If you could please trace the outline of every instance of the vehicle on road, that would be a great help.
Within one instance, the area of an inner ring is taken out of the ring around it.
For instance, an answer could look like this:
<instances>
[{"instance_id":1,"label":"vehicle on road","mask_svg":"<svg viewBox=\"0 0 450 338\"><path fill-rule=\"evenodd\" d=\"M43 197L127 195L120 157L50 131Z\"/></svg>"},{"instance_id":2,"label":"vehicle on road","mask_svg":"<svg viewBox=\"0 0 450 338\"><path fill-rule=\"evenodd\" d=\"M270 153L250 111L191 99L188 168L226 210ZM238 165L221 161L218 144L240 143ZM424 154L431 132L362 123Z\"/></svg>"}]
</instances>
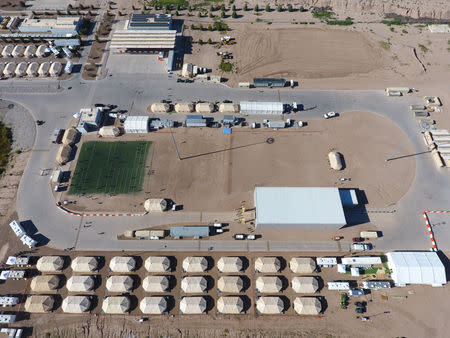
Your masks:
<instances>
[{"instance_id":1,"label":"vehicle on road","mask_svg":"<svg viewBox=\"0 0 450 338\"><path fill-rule=\"evenodd\" d=\"M357 307L356 309L355 307L355 312L361 314L366 312L365 308L361 307Z\"/></svg>"},{"instance_id":2,"label":"vehicle on road","mask_svg":"<svg viewBox=\"0 0 450 338\"><path fill-rule=\"evenodd\" d=\"M352 240L354 243L363 242L365 239L361 237L355 237L353 238L352 239Z\"/></svg>"},{"instance_id":3,"label":"vehicle on road","mask_svg":"<svg viewBox=\"0 0 450 338\"><path fill-rule=\"evenodd\" d=\"M355 251L367 251L372 250L373 247L371 243L363 244L353 243L352 245L352 249Z\"/></svg>"},{"instance_id":4,"label":"vehicle on road","mask_svg":"<svg viewBox=\"0 0 450 338\"><path fill-rule=\"evenodd\" d=\"M244 240L246 236L244 235L246 234L235 234L234 237L236 240Z\"/></svg>"},{"instance_id":5,"label":"vehicle on road","mask_svg":"<svg viewBox=\"0 0 450 338\"><path fill-rule=\"evenodd\" d=\"M335 112L329 112L327 113L326 113L322 116L326 119L333 118L333 117L337 117L339 115Z\"/></svg>"},{"instance_id":6,"label":"vehicle on road","mask_svg":"<svg viewBox=\"0 0 450 338\"><path fill-rule=\"evenodd\" d=\"M252 235L247 235L247 240L256 240L256 235L254 235L250 234Z\"/></svg>"}]
</instances>

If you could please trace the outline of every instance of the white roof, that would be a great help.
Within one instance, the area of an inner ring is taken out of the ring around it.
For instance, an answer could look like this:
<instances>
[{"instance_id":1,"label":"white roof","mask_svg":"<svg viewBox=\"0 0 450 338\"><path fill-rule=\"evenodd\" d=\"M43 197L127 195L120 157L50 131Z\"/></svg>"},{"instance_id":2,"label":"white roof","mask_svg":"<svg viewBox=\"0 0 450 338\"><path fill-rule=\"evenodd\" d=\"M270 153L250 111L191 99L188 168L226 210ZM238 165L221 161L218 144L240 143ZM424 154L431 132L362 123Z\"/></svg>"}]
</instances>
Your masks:
<instances>
[{"instance_id":1,"label":"white roof","mask_svg":"<svg viewBox=\"0 0 450 338\"><path fill-rule=\"evenodd\" d=\"M231 296L229 297L219 297L218 301L217 302L217 309L220 313L227 314L240 314L243 312L244 308L244 303L242 298L237 296Z\"/></svg>"},{"instance_id":2,"label":"white roof","mask_svg":"<svg viewBox=\"0 0 450 338\"><path fill-rule=\"evenodd\" d=\"M373 256L363 256L359 257L353 256L355 257L345 257L341 258L342 264L351 265L373 265L382 264L381 257L379 256L371 257Z\"/></svg>"},{"instance_id":3,"label":"white roof","mask_svg":"<svg viewBox=\"0 0 450 338\"><path fill-rule=\"evenodd\" d=\"M21 237L26 234L26 233L23 228L20 224L20 223L14 220L10 223L10 226L13 231L16 235L16 236Z\"/></svg>"},{"instance_id":4,"label":"white roof","mask_svg":"<svg viewBox=\"0 0 450 338\"><path fill-rule=\"evenodd\" d=\"M242 271L243 267L243 262L241 258L239 257L222 257L218 260L217 265L217 267L220 272L227 273L236 273Z\"/></svg>"},{"instance_id":5,"label":"white roof","mask_svg":"<svg viewBox=\"0 0 450 338\"><path fill-rule=\"evenodd\" d=\"M283 103L279 102L260 102L240 101L240 110L241 114L283 114Z\"/></svg>"},{"instance_id":6,"label":"white roof","mask_svg":"<svg viewBox=\"0 0 450 338\"><path fill-rule=\"evenodd\" d=\"M322 306L318 298L316 297L296 297L294 300L294 308L297 314L306 315L317 315L321 312L322 308Z\"/></svg>"},{"instance_id":7,"label":"white roof","mask_svg":"<svg viewBox=\"0 0 450 338\"><path fill-rule=\"evenodd\" d=\"M351 270L351 275L354 276L360 276L360 273L359 268L356 268L352 267Z\"/></svg>"},{"instance_id":8,"label":"white roof","mask_svg":"<svg viewBox=\"0 0 450 338\"><path fill-rule=\"evenodd\" d=\"M327 283L327 286L329 290L350 290L350 286L349 282L348 282L331 281Z\"/></svg>"},{"instance_id":9,"label":"white roof","mask_svg":"<svg viewBox=\"0 0 450 338\"><path fill-rule=\"evenodd\" d=\"M109 267L110 267L111 271L116 272L129 272L134 270L135 266L136 263L134 258L132 257L126 257L116 256L111 259Z\"/></svg>"},{"instance_id":10,"label":"white roof","mask_svg":"<svg viewBox=\"0 0 450 338\"><path fill-rule=\"evenodd\" d=\"M197 257L186 257L183 261L182 266L184 271L187 272L205 272L208 266L208 263L205 257L199 256L195 256Z\"/></svg>"},{"instance_id":11,"label":"white roof","mask_svg":"<svg viewBox=\"0 0 450 338\"><path fill-rule=\"evenodd\" d=\"M316 264L314 259L309 257L293 257L290 261L289 266L290 264L290 268L293 273L310 273L314 272L316 268Z\"/></svg>"},{"instance_id":12,"label":"white roof","mask_svg":"<svg viewBox=\"0 0 450 338\"><path fill-rule=\"evenodd\" d=\"M234 293L238 293L242 291L244 287L244 281L242 277L240 276L224 276L220 277L217 283L217 287L220 292Z\"/></svg>"},{"instance_id":13,"label":"white roof","mask_svg":"<svg viewBox=\"0 0 450 338\"><path fill-rule=\"evenodd\" d=\"M148 116L128 116L125 121L124 124L124 128L126 133L147 133L149 130L149 121L150 117Z\"/></svg>"},{"instance_id":14,"label":"white roof","mask_svg":"<svg viewBox=\"0 0 450 338\"><path fill-rule=\"evenodd\" d=\"M169 276L148 276L146 277L145 277L142 283L143 289L147 292L164 292L168 290L170 283Z\"/></svg>"},{"instance_id":15,"label":"white roof","mask_svg":"<svg viewBox=\"0 0 450 338\"><path fill-rule=\"evenodd\" d=\"M181 288L183 292L188 293L202 293L206 291L208 283L207 282L206 278L202 276L188 276L183 278L181 282Z\"/></svg>"},{"instance_id":16,"label":"white roof","mask_svg":"<svg viewBox=\"0 0 450 338\"><path fill-rule=\"evenodd\" d=\"M66 284L66 288L71 292L82 292L91 291L94 287L94 278L91 276L73 276L68 279L68 280Z\"/></svg>"},{"instance_id":17,"label":"white roof","mask_svg":"<svg viewBox=\"0 0 450 338\"><path fill-rule=\"evenodd\" d=\"M254 201L256 209L256 226L263 227L295 229L337 229L345 225L346 221L338 188L330 187L256 187L254 193Z\"/></svg>"},{"instance_id":18,"label":"white roof","mask_svg":"<svg viewBox=\"0 0 450 338\"><path fill-rule=\"evenodd\" d=\"M98 265L98 260L94 257L75 257L71 264L71 267L74 272L91 272L96 270Z\"/></svg>"},{"instance_id":19,"label":"white roof","mask_svg":"<svg viewBox=\"0 0 450 338\"><path fill-rule=\"evenodd\" d=\"M168 257L160 256L149 256L145 261L145 269L149 272L164 272L169 271L171 265L170 261Z\"/></svg>"},{"instance_id":20,"label":"white roof","mask_svg":"<svg viewBox=\"0 0 450 338\"><path fill-rule=\"evenodd\" d=\"M335 257L317 257L317 259L316 260L318 265L336 265L337 263L337 258Z\"/></svg>"},{"instance_id":21,"label":"white roof","mask_svg":"<svg viewBox=\"0 0 450 338\"><path fill-rule=\"evenodd\" d=\"M391 276L396 285L403 286L409 284L428 284L434 286L441 286L447 283L445 268L438 256L436 252L390 252L386 254L388 261L388 265L392 272Z\"/></svg>"},{"instance_id":22,"label":"white roof","mask_svg":"<svg viewBox=\"0 0 450 338\"><path fill-rule=\"evenodd\" d=\"M277 276L261 276L256 279L256 288L257 292L266 293L276 293L281 291L283 287L283 284L281 278Z\"/></svg>"},{"instance_id":23,"label":"white roof","mask_svg":"<svg viewBox=\"0 0 450 338\"><path fill-rule=\"evenodd\" d=\"M337 269L338 273L343 273L345 274L347 270L347 266L344 264L337 264Z\"/></svg>"},{"instance_id":24,"label":"white roof","mask_svg":"<svg viewBox=\"0 0 450 338\"><path fill-rule=\"evenodd\" d=\"M22 243L30 248L32 248L36 246L37 245L37 241L36 241L29 236L27 235L23 235L20 239Z\"/></svg>"},{"instance_id":25,"label":"white roof","mask_svg":"<svg viewBox=\"0 0 450 338\"><path fill-rule=\"evenodd\" d=\"M140 309L142 313L147 314L160 314L164 313L167 309L167 302L165 298L165 297L156 296L154 297L145 297L141 300L140 305Z\"/></svg>"},{"instance_id":26,"label":"white roof","mask_svg":"<svg viewBox=\"0 0 450 338\"><path fill-rule=\"evenodd\" d=\"M293 277L292 280L292 289L293 289L295 293L315 293L319 288L319 283L317 278L315 277Z\"/></svg>"},{"instance_id":27,"label":"white roof","mask_svg":"<svg viewBox=\"0 0 450 338\"><path fill-rule=\"evenodd\" d=\"M255 261L255 269L257 272L266 273L275 273L280 271L281 269L281 263L279 258L275 257L258 257Z\"/></svg>"},{"instance_id":28,"label":"white roof","mask_svg":"<svg viewBox=\"0 0 450 338\"><path fill-rule=\"evenodd\" d=\"M106 283L106 287L109 292L128 292L132 290L133 286L133 279L129 276L108 276L107 279Z\"/></svg>"},{"instance_id":29,"label":"white roof","mask_svg":"<svg viewBox=\"0 0 450 338\"><path fill-rule=\"evenodd\" d=\"M280 297L271 297L263 296L265 297L260 297L258 298L256 304L257 311L263 314L280 314L284 311L284 307L285 305L283 299Z\"/></svg>"},{"instance_id":30,"label":"white roof","mask_svg":"<svg viewBox=\"0 0 450 338\"><path fill-rule=\"evenodd\" d=\"M91 303L88 297L86 296L68 296L63 300L62 305L62 310L66 313L82 313L88 311L91 305Z\"/></svg>"},{"instance_id":31,"label":"white roof","mask_svg":"<svg viewBox=\"0 0 450 338\"><path fill-rule=\"evenodd\" d=\"M42 257L38 259L36 266L39 271L44 272L54 272L62 270L62 269L64 265L64 259L60 256L42 256Z\"/></svg>"},{"instance_id":32,"label":"white roof","mask_svg":"<svg viewBox=\"0 0 450 338\"><path fill-rule=\"evenodd\" d=\"M180 311L185 314L200 314L205 312L206 311L207 303L205 298L203 297L183 297L180 302Z\"/></svg>"},{"instance_id":33,"label":"white roof","mask_svg":"<svg viewBox=\"0 0 450 338\"><path fill-rule=\"evenodd\" d=\"M103 300L102 309L103 312L109 314L122 314L127 313L130 307L130 301L128 297L122 296L118 296L114 297L107 297Z\"/></svg>"}]
</instances>

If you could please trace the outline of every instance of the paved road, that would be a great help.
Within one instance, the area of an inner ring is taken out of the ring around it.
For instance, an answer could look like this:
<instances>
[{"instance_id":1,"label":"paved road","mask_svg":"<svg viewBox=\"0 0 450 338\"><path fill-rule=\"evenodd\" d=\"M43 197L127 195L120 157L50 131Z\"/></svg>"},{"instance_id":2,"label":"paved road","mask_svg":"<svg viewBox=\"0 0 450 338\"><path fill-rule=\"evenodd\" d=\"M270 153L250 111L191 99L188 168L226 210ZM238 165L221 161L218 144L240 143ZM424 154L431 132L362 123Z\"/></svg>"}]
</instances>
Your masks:
<instances>
[{"instance_id":1,"label":"paved road","mask_svg":"<svg viewBox=\"0 0 450 338\"><path fill-rule=\"evenodd\" d=\"M165 221L155 216L120 218L83 218L66 215L55 207L49 183L49 177L39 175L40 169L53 167L57 148L49 142L49 138L54 128L64 128L73 113L84 107L97 102L116 104L122 109L127 109L133 114L145 112L147 105L164 98L180 101L196 99L218 101L229 99L235 101L248 100L277 101L279 96L285 104L294 101L303 103L305 107L317 107L311 110L295 114L296 119L320 118L323 113L329 111L350 111L355 110L375 112L389 118L405 131L414 147L417 162L415 179L409 191L395 206L396 214L369 214L370 220L383 228L384 238L376 242L378 250L399 249L428 249L430 245L420 213L425 209L445 209L450 196L450 183L445 170L437 171L428 153L420 154L426 150L415 121L408 109L409 104L421 102L419 95L396 98L386 97L382 91L335 91L281 90L279 95L278 90L232 89L224 86L198 83L192 84L176 83L175 78L167 75L154 75L132 74L118 76L114 74L103 80L87 82L79 79L79 75L58 84L47 80L25 81L3 81L0 85L0 92L3 98L10 99L24 105L36 119L46 120L45 124L37 129L34 149L19 187L17 209L21 220L32 220L37 230L50 239L49 246L57 248L74 247L81 250L208 250L211 246L215 250L286 250L337 251L335 242L281 242L260 240L252 242L224 241L117 241L115 235L127 229L159 224ZM437 233L437 244L440 249L450 249L450 233L442 224ZM179 213L169 216L170 221L197 221L200 213ZM90 227L84 227L86 221L95 223ZM344 242L342 248L347 248Z\"/></svg>"}]
</instances>

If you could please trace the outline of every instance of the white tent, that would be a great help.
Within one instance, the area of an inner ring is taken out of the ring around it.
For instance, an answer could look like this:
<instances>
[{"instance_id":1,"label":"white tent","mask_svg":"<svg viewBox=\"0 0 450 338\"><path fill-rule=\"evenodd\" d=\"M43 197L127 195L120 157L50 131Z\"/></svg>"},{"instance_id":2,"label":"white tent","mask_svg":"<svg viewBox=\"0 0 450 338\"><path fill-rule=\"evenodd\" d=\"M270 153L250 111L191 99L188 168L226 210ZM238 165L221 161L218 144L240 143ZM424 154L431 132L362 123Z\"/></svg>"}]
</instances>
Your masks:
<instances>
[{"instance_id":1,"label":"white tent","mask_svg":"<svg viewBox=\"0 0 450 338\"><path fill-rule=\"evenodd\" d=\"M37 264L36 266L38 271L45 272L52 272L61 271L64 265L64 261L63 257L59 256L43 256L38 259Z\"/></svg>"},{"instance_id":2,"label":"white tent","mask_svg":"<svg viewBox=\"0 0 450 338\"><path fill-rule=\"evenodd\" d=\"M91 257L87 256L89 257L75 257L71 264L71 267L74 272L91 272L96 271L96 270L98 266L98 262L96 257Z\"/></svg>"},{"instance_id":3,"label":"white tent","mask_svg":"<svg viewBox=\"0 0 450 338\"><path fill-rule=\"evenodd\" d=\"M258 257L255 262L255 269L257 272L264 273L275 273L280 271L281 269L281 262L279 258L275 257Z\"/></svg>"},{"instance_id":4,"label":"white tent","mask_svg":"<svg viewBox=\"0 0 450 338\"><path fill-rule=\"evenodd\" d=\"M165 297L162 297L156 296L154 297L145 297L141 300L140 305L140 309L142 313L147 314L162 314L166 312L167 308L167 301Z\"/></svg>"},{"instance_id":5,"label":"white tent","mask_svg":"<svg viewBox=\"0 0 450 338\"><path fill-rule=\"evenodd\" d=\"M149 256L145 261L145 269L149 272L163 272L170 271L171 267L170 259L168 257L162 256Z\"/></svg>"},{"instance_id":6,"label":"white tent","mask_svg":"<svg viewBox=\"0 0 450 338\"><path fill-rule=\"evenodd\" d=\"M297 314L306 315L317 315L322 311L322 307L320 302L318 298L316 297L296 297L294 300L294 307L295 311Z\"/></svg>"},{"instance_id":7,"label":"white tent","mask_svg":"<svg viewBox=\"0 0 450 338\"><path fill-rule=\"evenodd\" d=\"M391 276L396 286L405 286L408 284L426 284L434 286L441 286L447 283L445 268L436 252L390 252L386 254L389 268L392 270Z\"/></svg>"},{"instance_id":8,"label":"white tent","mask_svg":"<svg viewBox=\"0 0 450 338\"><path fill-rule=\"evenodd\" d=\"M62 70L62 64L59 62L53 62L50 67L49 70L50 75L54 77L58 77Z\"/></svg>"},{"instance_id":9,"label":"white tent","mask_svg":"<svg viewBox=\"0 0 450 338\"><path fill-rule=\"evenodd\" d=\"M317 278L315 277L293 277L292 280L292 289L293 289L295 293L316 293L319 288L319 283Z\"/></svg>"},{"instance_id":10,"label":"white tent","mask_svg":"<svg viewBox=\"0 0 450 338\"><path fill-rule=\"evenodd\" d=\"M68 280L66 284L66 288L71 292L83 292L90 291L94 288L94 284L95 282L93 277L91 276L73 276L68 279Z\"/></svg>"},{"instance_id":11,"label":"white tent","mask_svg":"<svg viewBox=\"0 0 450 338\"><path fill-rule=\"evenodd\" d=\"M218 261L217 265L218 271L224 273L235 273L239 272L243 270L243 262L241 258L239 257L221 257Z\"/></svg>"},{"instance_id":12,"label":"white tent","mask_svg":"<svg viewBox=\"0 0 450 338\"><path fill-rule=\"evenodd\" d=\"M239 314L243 313L244 309L244 303L242 298L237 296L231 296L227 297L220 297L217 302L217 311L223 314Z\"/></svg>"},{"instance_id":13,"label":"white tent","mask_svg":"<svg viewBox=\"0 0 450 338\"><path fill-rule=\"evenodd\" d=\"M244 287L244 281L242 277L240 276L223 276L219 278L217 286L219 291L221 292L232 293L238 293L242 291Z\"/></svg>"},{"instance_id":14,"label":"white tent","mask_svg":"<svg viewBox=\"0 0 450 338\"><path fill-rule=\"evenodd\" d=\"M48 62L45 62L41 63L38 69L38 74L43 77L48 76L48 74L50 67L50 63Z\"/></svg>"},{"instance_id":15,"label":"white tent","mask_svg":"<svg viewBox=\"0 0 450 338\"><path fill-rule=\"evenodd\" d=\"M68 296L63 300L62 304L62 308L63 312L68 313L80 313L87 312L91 306L91 302L87 296Z\"/></svg>"},{"instance_id":16,"label":"white tent","mask_svg":"<svg viewBox=\"0 0 450 338\"><path fill-rule=\"evenodd\" d=\"M183 261L182 267L185 273L186 272L190 273L197 272L202 272L206 271L208 267L208 263L206 258L204 257L186 257Z\"/></svg>"},{"instance_id":17,"label":"white tent","mask_svg":"<svg viewBox=\"0 0 450 338\"><path fill-rule=\"evenodd\" d=\"M15 73L15 71L17 64L14 62L8 62L3 71L3 75L7 77L13 77Z\"/></svg>"},{"instance_id":18,"label":"white tent","mask_svg":"<svg viewBox=\"0 0 450 338\"><path fill-rule=\"evenodd\" d=\"M314 259L309 257L293 257L290 261L290 268L293 273L301 274L304 273L311 273L315 271L316 269L316 263Z\"/></svg>"},{"instance_id":19,"label":"white tent","mask_svg":"<svg viewBox=\"0 0 450 338\"><path fill-rule=\"evenodd\" d=\"M132 290L133 286L133 280L131 276L108 276L107 278L106 285L106 289L110 292L128 292Z\"/></svg>"},{"instance_id":20,"label":"white tent","mask_svg":"<svg viewBox=\"0 0 450 338\"><path fill-rule=\"evenodd\" d=\"M256 288L257 292L264 293L276 293L281 291L283 287L283 284L281 278L277 276L261 276L256 279Z\"/></svg>"},{"instance_id":21,"label":"white tent","mask_svg":"<svg viewBox=\"0 0 450 338\"><path fill-rule=\"evenodd\" d=\"M266 297L260 297L257 299L256 306L258 312L262 314L279 314L283 313L285 304L284 303L283 299L280 297L270 297L264 296Z\"/></svg>"},{"instance_id":22,"label":"white tent","mask_svg":"<svg viewBox=\"0 0 450 338\"><path fill-rule=\"evenodd\" d=\"M147 292L164 292L168 290L170 285L170 281L169 276L149 276L145 277L142 283L143 289Z\"/></svg>"},{"instance_id":23,"label":"white tent","mask_svg":"<svg viewBox=\"0 0 450 338\"><path fill-rule=\"evenodd\" d=\"M282 114L284 110L283 107L283 103L279 102L256 102L240 101L240 113L244 115L255 114L263 114L261 115L270 114Z\"/></svg>"},{"instance_id":24,"label":"white tent","mask_svg":"<svg viewBox=\"0 0 450 338\"><path fill-rule=\"evenodd\" d=\"M207 307L207 303L205 298L203 297L183 297L180 302L180 309L181 313L186 314L201 314L205 312Z\"/></svg>"},{"instance_id":25,"label":"white tent","mask_svg":"<svg viewBox=\"0 0 450 338\"><path fill-rule=\"evenodd\" d=\"M128 297L122 296L117 296L113 297L107 297L103 300L102 309L103 312L109 314L123 314L127 313L130 307L130 301Z\"/></svg>"},{"instance_id":26,"label":"white tent","mask_svg":"<svg viewBox=\"0 0 450 338\"><path fill-rule=\"evenodd\" d=\"M24 56L28 58L33 57L35 56L36 52L37 49L35 45L29 45L25 48L24 55Z\"/></svg>"},{"instance_id":27,"label":"white tent","mask_svg":"<svg viewBox=\"0 0 450 338\"><path fill-rule=\"evenodd\" d=\"M26 71L28 66L27 62L20 62L17 66L15 71L15 75L18 77L22 77L26 75Z\"/></svg>"},{"instance_id":28,"label":"white tent","mask_svg":"<svg viewBox=\"0 0 450 338\"><path fill-rule=\"evenodd\" d=\"M110 264L109 266L111 271L116 272L129 272L134 270L135 268L136 262L134 258L132 257L128 257L116 256L111 259Z\"/></svg>"},{"instance_id":29,"label":"white tent","mask_svg":"<svg viewBox=\"0 0 450 338\"><path fill-rule=\"evenodd\" d=\"M124 123L124 127L125 133L145 133L149 132L149 121L150 117L148 116L128 116L125 121Z\"/></svg>"},{"instance_id":30,"label":"white tent","mask_svg":"<svg viewBox=\"0 0 450 338\"><path fill-rule=\"evenodd\" d=\"M168 206L167 200L165 199L157 198L153 198L151 199L147 199L144 203L144 209L145 211L150 213L155 212L163 212L167 210Z\"/></svg>"},{"instance_id":31,"label":"white tent","mask_svg":"<svg viewBox=\"0 0 450 338\"><path fill-rule=\"evenodd\" d=\"M60 277L57 275L44 275L40 276L37 276L32 279L30 286L32 291L37 292L44 292L56 290L59 286L60 282Z\"/></svg>"},{"instance_id":32,"label":"white tent","mask_svg":"<svg viewBox=\"0 0 450 338\"><path fill-rule=\"evenodd\" d=\"M165 113L169 112L170 108L170 105L167 103L152 103L150 107L151 112L156 113Z\"/></svg>"},{"instance_id":33,"label":"white tent","mask_svg":"<svg viewBox=\"0 0 450 338\"><path fill-rule=\"evenodd\" d=\"M190 103L177 103L174 108L177 113L186 113L188 114L194 111L194 104L189 102Z\"/></svg>"},{"instance_id":34,"label":"white tent","mask_svg":"<svg viewBox=\"0 0 450 338\"><path fill-rule=\"evenodd\" d=\"M54 304L54 300L53 296L45 295L32 295L27 298L24 307L26 312L35 313L41 313L50 312L53 310Z\"/></svg>"},{"instance_id":35,"label":"white tent","mask_svg":"<svg viewBox=\"0 0 450 338\"><path fill-rule=\"evenodd\" d=\"M107 125L109 126L104 126L99 129L99 135L103 137L116 137L120 135L120 132L118 128L112 125Z\"/></svg>"},{"instance_id":36,"label":"white tent","mask_svg":"<svg viewBox=\"0 0 450 338\"><path fill-rule=\"evenodd\" d=\"M206 278L202 276L187 276L182 278L181 284L181 288L183 292L188 293L202 293L206 291L207 289L208 284Z\"/></svg>"},{"instance_id":37,"label":"white tent","mask_svg":"<svg viewBox=\"0 0 450 338\"><path fill-rule=\"evenodd\" d=\"M39 64L36 62L31 62L28 66L27 71L26 71L28 76L33 77L38 76L38 72Z\"/></svg>"}]
</instances>

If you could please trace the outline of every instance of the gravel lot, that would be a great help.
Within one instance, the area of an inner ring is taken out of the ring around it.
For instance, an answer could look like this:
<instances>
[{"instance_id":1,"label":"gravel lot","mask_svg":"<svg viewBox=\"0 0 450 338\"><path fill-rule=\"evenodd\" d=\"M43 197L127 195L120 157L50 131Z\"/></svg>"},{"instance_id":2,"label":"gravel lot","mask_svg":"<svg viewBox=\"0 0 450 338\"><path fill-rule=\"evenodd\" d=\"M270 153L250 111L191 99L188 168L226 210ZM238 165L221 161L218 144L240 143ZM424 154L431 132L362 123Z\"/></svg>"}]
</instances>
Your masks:
<instances>
[{"instance_id":1,"label":"gravel lot","mask_svg":"<svg viewBox=\"0 0 450 338\"><path fill-rule=\"evenodd\" d=\"M13 138L13 151L18 150L24 150L32 147L34 143L36 132L34 120L29 113L24 107L8 101L0 100L0 119L8 126L12 128Z\"/></svg>"}]
</instances>

